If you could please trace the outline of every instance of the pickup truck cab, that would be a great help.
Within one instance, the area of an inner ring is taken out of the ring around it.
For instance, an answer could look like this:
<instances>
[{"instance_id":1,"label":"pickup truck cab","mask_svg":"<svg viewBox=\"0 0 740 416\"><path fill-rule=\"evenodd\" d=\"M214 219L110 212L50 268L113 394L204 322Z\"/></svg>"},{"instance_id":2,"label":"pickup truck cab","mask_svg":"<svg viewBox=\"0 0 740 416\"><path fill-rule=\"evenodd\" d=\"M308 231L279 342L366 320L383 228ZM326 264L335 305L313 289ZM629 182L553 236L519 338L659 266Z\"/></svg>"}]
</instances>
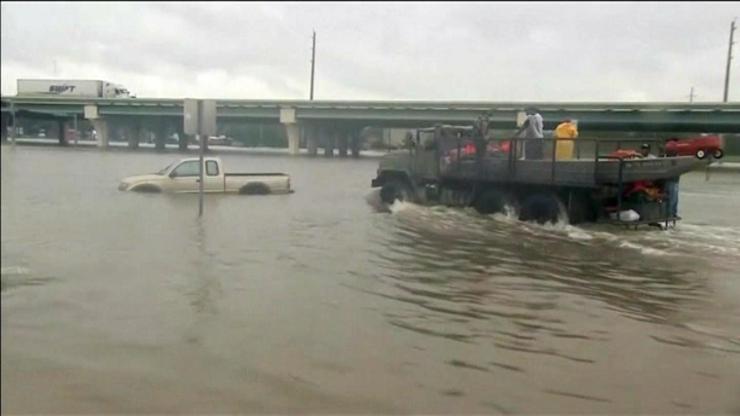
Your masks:
<instances>
[{"instance_id":1,"label":"pickup truck cab","mask_svg":"<svg viewBox=\"0 0 740 416\"><path fill-rule=\"evenodd\" d=\"M290 178L286 173L226 173L219 158L209 157L204 159L203 184L204 192L215 193L262 194L280 194L291 193ZM172 163L158 172L151 174L124 178L120 183L118 189L122 191L155 192L186 193L199 192L199 158L187 158Z\"/></svg>"}]
</instances>

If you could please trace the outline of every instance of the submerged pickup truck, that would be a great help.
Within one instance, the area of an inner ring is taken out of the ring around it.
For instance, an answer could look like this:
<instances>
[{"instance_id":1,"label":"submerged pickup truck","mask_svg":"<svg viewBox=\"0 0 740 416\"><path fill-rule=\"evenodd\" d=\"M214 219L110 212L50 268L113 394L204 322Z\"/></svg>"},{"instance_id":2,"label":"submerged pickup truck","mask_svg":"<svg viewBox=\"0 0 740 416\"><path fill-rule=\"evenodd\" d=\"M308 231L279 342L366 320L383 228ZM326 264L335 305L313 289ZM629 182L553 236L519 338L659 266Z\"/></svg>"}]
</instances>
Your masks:
<instances>
[{"instance_id":1,"label":"submerged pickup truck","mask_svg":"<svg viewBox=\"0 0 740 416\"><path fill-rule=\"evenodd\" d=\"M204 158L203 183L204 192L215 193L262 194L280 194L291 193L290 177L283 173L225 173L220 158ZM120 183L118 189L122 191L155 192L188 193L199 192L199 158L187 158L172 163L158 172L151 174L124 178Z\"/></svg>"}]
</instances>

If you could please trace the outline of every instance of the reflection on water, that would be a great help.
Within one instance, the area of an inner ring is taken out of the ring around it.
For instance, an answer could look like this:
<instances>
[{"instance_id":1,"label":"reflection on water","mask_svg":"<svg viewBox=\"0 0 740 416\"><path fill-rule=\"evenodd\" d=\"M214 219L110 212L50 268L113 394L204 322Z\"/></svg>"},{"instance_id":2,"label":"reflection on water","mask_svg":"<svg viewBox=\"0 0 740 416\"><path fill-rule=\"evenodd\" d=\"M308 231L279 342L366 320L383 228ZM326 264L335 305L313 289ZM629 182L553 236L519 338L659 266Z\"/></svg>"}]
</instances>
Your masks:
<instances>
[{"instance_id":1,"label":"reflection on water","mask_svg":"<svg viewBox=\"0 0 740 416\"><path fill-rule=\"evenodd\" d=\"M223 157L228 170L289 172L296 194L270 197L208 196L203 220L198 220L195 196L142 195L119 192L114 188L120 177L148 171L172 161L176 155L32 148L2 149L2 411L49 413L255 412L264 413L730 413L740 411L740 282L740 223L733 212L740 203L736 176L690 176L681 181L683 222L676 230L637 232L598 226L541 225L522 223L511 216L482 216L470 210L400 204L380 210L377 193L367 188L377 162L234 155Z\"/></svg>"}]
</instances>

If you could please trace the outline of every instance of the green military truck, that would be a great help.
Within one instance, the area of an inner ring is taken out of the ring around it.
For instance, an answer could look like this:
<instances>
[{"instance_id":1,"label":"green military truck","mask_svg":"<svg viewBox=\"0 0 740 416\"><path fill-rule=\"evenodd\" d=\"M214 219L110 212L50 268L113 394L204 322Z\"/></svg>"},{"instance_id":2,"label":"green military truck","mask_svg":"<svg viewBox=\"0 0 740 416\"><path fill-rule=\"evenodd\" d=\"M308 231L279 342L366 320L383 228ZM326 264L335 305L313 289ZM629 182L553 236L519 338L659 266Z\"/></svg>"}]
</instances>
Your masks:
<instances>
[{"instance_id":1,"label":"green military truck","mask_svg":"<svg viewBox=\"0 0 740 416\"><path fill-rule=\"evenodd\" d=\"M481 121L471 126L455 126L443 125L415 130L408 135L406 149L386 155L380 162L372 187L379 187L381 200L387 204L400 200L424 204L442 204L450 206L471 206L481 213L488 214L513 209L522 221L557 222L566 213L569 223L604 222L633 226L658 223L667 226L680 218L670 212L666 184L703 163L694 157L659 157L641 158L629 149L651 140L630 139L614 140L576 139L574 155L564 160L556 158L556 140L545 139L545 156L540 160L527 160L522 157L527 142L535 139L519 139L495 140L488 133L488 122Z\"/></svg>"}]
</instances>

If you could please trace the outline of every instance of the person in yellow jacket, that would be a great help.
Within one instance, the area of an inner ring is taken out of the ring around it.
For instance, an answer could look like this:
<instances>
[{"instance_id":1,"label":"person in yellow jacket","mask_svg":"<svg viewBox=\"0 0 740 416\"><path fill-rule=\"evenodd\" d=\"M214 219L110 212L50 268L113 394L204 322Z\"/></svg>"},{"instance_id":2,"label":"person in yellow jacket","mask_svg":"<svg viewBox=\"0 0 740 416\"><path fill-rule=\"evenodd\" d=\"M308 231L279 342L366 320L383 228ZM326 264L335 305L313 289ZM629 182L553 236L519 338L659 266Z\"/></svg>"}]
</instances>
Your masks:
<instances>
[{"instance_id":1,"label":"person in yellow jacket","mask_svg":"<svg viewBox=\"0 0 740 416\"><path fill-rule=\"evenodd\" d=\"M570 119L566 119L558 125L554 132L554 137L556 140L556 160L565 160L573 158L574 141L578 136L578 131L576 125ZM569 140L562 140L564 139L571 139Z\"/></svg>"}]
</instances>

